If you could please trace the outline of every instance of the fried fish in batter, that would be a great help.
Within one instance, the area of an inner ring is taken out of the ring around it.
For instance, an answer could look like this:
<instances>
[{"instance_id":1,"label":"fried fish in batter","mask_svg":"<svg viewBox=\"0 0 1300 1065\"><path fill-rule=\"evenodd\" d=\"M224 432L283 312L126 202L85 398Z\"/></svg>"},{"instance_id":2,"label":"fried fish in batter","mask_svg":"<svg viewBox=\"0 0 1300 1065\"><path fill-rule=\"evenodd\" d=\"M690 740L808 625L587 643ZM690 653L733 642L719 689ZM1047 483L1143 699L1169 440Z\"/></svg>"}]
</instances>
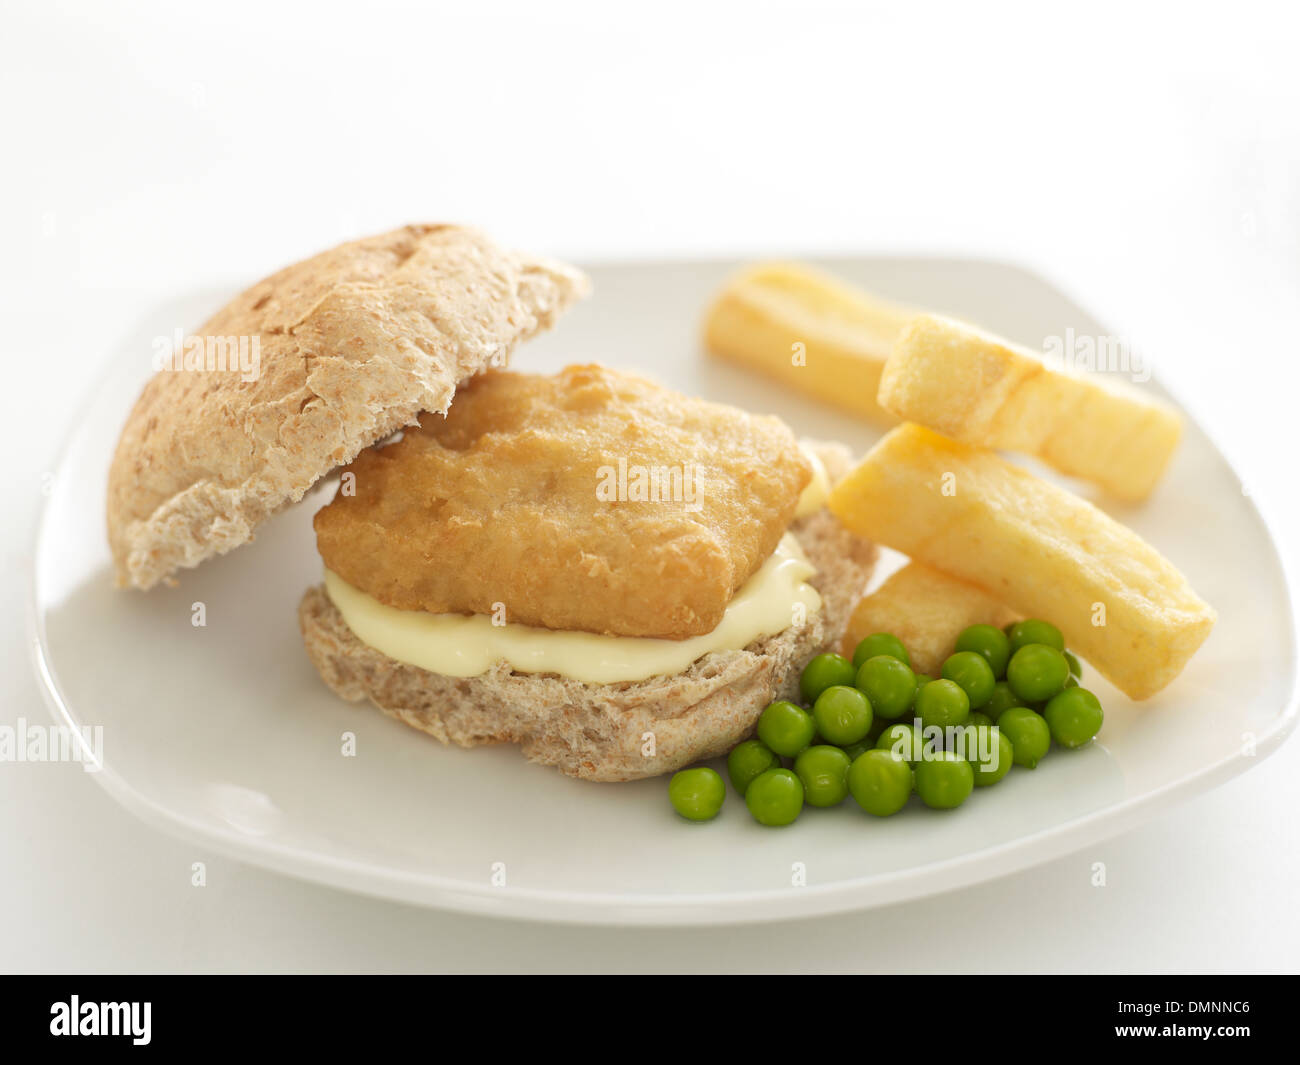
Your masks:
<instances>
[{"instance_id":1,"label":"fried fish in batter","mask_svg":"<svg viewBox=\"0 0 1300 1065\"><path fill-rule=\"evenodd\" d=\"M673 393L645 379L594 365L582 365L548 376L492 371L460 388L446 417L426 413L398 442L364 451L344 472L354 474L355 495L340 494L314 518L318 547L327 567L376 599L395 608L443 613L499 614L504 605L504 620L554 629L682 639L715 629L734 593L775 549L813 472L790 430L780 421Z\"/></svg>"}]
</instances>

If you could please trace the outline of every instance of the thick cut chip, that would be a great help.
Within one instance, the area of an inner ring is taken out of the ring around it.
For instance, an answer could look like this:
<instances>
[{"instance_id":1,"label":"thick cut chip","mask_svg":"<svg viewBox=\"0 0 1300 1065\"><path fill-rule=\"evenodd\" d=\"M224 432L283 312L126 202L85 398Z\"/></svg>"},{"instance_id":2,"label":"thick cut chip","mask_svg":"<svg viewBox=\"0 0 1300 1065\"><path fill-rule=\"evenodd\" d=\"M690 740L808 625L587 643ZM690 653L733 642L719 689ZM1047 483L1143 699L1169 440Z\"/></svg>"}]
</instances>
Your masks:
<instances>
[{"instance_id":1,"label":"thick cut chip","mask_svg":"<svg viewBox=\"0 0 1300 1065\"><path fill-rule=\"evenodd\" d=\"M1063 473L1091 480L1119 499L1138 502L1150 494L1167 465L1181 436L1181 418L1170 406L1122 384L1050 369L1039 356L964 324L929 314L917 316L902 331L880 379L879 403L900 418L919 423L966 443L1033 454Z\"/></svg>"},{"instance_id":2,"label":"thick cut chip","mask_svg":"<svg viewBox=\"0 0 1300 1065\"><path fill-rule=\"evenodd\" d=\"M876 400L883 368L898 334L914 312L889 303L803 265L774 263L755 266L730 281L707 311L704 330L706 347L713 354L769 376L816 399L885 424L894 424L898 419L884 411Z\"/></svg>"},{"instance_id":3,"label":"thick cut chip","mask_svg":"<svg viewBox=\"0 0 1300 1065\"><path fill-rule=\"evenodd\" d=\"M852 532L875 539L943 572L977 584L1018 613L1051 621L1061 629L1071 647L1132 699L1144 699L1158 692L1177 676L1214 627L1215 611L1197 596L1181 573L1145 541L1091 504L1008 463L993 452L952 441L910 422L890 431L832 492L829 507Z\"/></svg>"},{"instance_id":4,"label":"thick cut chip","mask_svg":"<svg viewBox=\"0 0 1300 1065\"><path fill-rule=\"evenodd\" d=\"M851 657L858 642L867 636L882 632L891 633L899 638L907 649L914 671L936 676L944 660L953 653L957 638L965 628L979 624L989 624L1001 628L1016 617L1015 613L979 587L917 562L909 562L858 603L851 616L842 647L845 657Z\"/></svg>"},{"instance_id":5,"label":"thick cut chip","mask_svg":"<svg viewBox=\"0 0 1300 1065\"><path fill-rule=\"evenodd\" d=\"M642 378L591 365L569 367L553 377L489 371L461 388L445 418L427 413L399 442L365 451L344 471L343 490L315 518L318 546L328 568L380 601L400 609L496 615L507 621L555 629L680 639L716 628L732 595L774 551L813 472L791 431L780 421L674 393Z\"/></svg>"}]
</instances>

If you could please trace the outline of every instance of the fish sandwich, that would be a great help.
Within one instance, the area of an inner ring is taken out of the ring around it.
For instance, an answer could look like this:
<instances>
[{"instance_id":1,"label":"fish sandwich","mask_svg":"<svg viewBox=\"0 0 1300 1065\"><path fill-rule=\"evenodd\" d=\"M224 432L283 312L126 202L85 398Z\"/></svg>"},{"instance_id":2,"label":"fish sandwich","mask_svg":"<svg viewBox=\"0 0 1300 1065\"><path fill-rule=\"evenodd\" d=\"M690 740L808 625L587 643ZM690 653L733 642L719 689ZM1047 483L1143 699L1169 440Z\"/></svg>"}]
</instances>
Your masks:
<instances>
[{"instance_id":1,"label":"fish sandwich","mask_svg":"<svg viewBox=\"0 0 1300 1065\"><path fill-rule=\"evenodd\" d=\"M314 521L323 579L300 600L298 619L307 652L327 686L346 700L368 703L447 744L515 743L528 758L589 780L618 781L657 775L725 752L750 734L766 704L797 695L799 671L811 656L837 646L876 561L875 546L851 534L824 506L832 481L849 468L850 454L838 445L800 441L781 421L673 392L640 375L597 365L575 365L549 376L502 369L516 343L547 326L587 288L582 274L558 263L504 252L471 229L414 226L338 248L280 272L242 295L204 327L204 334L261 334L262 375L254 382L215 373L155 376L130 417L110 474L109 527L120 583L145 588L248 540L255 524L337 470L338 488Z\"/></svg>"}]
</instances>

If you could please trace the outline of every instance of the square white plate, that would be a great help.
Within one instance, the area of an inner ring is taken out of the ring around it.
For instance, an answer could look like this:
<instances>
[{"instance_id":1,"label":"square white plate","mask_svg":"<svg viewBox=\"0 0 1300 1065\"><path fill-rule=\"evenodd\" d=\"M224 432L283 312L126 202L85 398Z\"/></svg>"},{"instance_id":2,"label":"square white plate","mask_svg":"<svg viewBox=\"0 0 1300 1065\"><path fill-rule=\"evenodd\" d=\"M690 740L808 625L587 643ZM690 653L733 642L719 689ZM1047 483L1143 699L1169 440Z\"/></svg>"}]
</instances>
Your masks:
<instances>
[{"instance_id":1,"label":"square white plate","mask_svg":"<svg viewBox=\"0 0 1300 1065\"><path fill-rule=\"evenodd\" d=\"M1220 614L1216 630L1179 680L1154 700L1135 706L1085 669L1108 714L1100 741L1079 752L1053 752L1033 773L1019 769L954 812L938 813L914 804L892 819L874 820L852 805L805 814L793 827L776 831L755 825L733 792L715 822L690 826L671 813L662 779L617 785L585 784L523 761L515 748L448 749L365 706L346 705L324 687L302 650L295 617L299 597L321 575L310 524L320 493L270 521L255 543L182 575L180 585L143 595L112 588L103 519L106 471L119 429L150 368L153 338L196 327L227 295L207 292L157 309L114 357L60 463L37 536L33 620L37 666L58 722L104 727L103 766L95 776L108 793L144 820L230 856L339 887L441 908L569 922L640 924L723 923L830 913L938 892L1011 872L1127 829L1162 808L1246 770L1279 745L1297 721L1295 629L1285 574L1265 523L1225 459L1192 419L1171 471L1147 505L1115 513L1173 560ZM701 308L736 263L665 262L594 267L595 294L549 334L516 352L516 368L547 371L584 360L640 369L683 391L782 416L802 435L839 439L865 451L879 431L702 355L696 338ZM830 261L825 266L884 295L965 317L1037 348L1052 334L1108 335L1108 331L1040 278L991 262L878 258ZM356 733L356 757L342 755L344 732ZM206 626L190 624L196 602L205 604Z\"/></svg>"}]
</instances>

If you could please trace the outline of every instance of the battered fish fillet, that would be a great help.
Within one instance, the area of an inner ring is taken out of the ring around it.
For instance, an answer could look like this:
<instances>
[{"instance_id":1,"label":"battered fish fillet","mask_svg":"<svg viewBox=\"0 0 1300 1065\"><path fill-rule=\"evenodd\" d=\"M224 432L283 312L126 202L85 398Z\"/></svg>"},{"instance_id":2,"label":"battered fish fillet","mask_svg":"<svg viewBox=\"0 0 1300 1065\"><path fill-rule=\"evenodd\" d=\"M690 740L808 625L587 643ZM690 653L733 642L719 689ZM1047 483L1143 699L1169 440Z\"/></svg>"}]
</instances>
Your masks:
<instances>
[{"instance_id":1,"label":"battered fish fillet","mask_svg":"<svg viewBox=\"0 0 1300 1065\"><path fill-rule=\"evenodd\" d=\"M553 377L492 371L460 388L446 416L427 414L396 443L363 451L343 473L355 475L355 495L340 494L315 517L318 548L327 567L379 601L402 610L501 615L508 621L554 629L682 639L715 629L731 597L776 548L813 473L792 432L779 420L676 394L642 378L594 365L570 366Z\"/></svg>"}]
</instances>

